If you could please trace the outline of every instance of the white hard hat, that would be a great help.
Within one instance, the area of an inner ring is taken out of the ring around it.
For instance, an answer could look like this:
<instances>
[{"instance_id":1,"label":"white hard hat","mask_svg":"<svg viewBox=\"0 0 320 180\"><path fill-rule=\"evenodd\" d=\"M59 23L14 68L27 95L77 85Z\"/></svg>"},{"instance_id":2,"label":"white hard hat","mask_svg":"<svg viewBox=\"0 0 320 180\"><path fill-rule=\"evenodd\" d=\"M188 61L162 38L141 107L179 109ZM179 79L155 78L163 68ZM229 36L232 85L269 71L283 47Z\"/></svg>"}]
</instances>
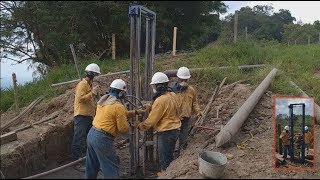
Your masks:
<instances>
[{"instance_id":1,"label":"white hard hat","mask_svg":"<svg viewBox=\"0 0 320 180\"><path fill-rule=\"evenodd\" d=\"M126 91L126 83L121 79L116 79L111 83L110 87L113 88L121 90Z\"/></svg>"},{"instance_id":2,"label":"white hard hat","mask_svg":"<svg viewBox=\"0 0 320 180\"><path fill-rule=\"evenodd\" d=\"M153 75L152 80L150 84L152 85L155 84L166 83L164 82L169 82L168 76L162 72L157 72Z\"/></svg>"},{"instance_id":3,"label":"white hard hat","mask_svg":"<svg viewBox=\"0 0 320 180\"><path fill-rule=\"evenodd\" d=\"M289 130L289 126L285 126L284 128L285 130Z\"/></svg>"},{"instance_id":4,"label":"white hard hat","mask_svg":"<svg viewBox=\"0 0 320 180\"><path fill-rule=\"evenodd\" d=\"M180 67L177 72L177 77L181 79L189 79L191 77L189 69L186 67Z\"/></svg>"},{"instance_id":5,"label":"white hard hat","mask_svg":"<svg viewBox=\"0 0 320 180\"><path fill-rule=\"evenodd\" d=\"M308 130L308 126L305 126L305 130Z\"/></svg>"},{"instance_id":6,"label":"white hard hat","mask_svg":"<svg viewBox=\"0 0 320 180\"><path fill-rule=\"evenodd\" d=\"M92 63L88 65L85 69L85 71L89 71L94 72L100 74L101 74L100 71L100 69L98 65L94 63Z\"/></svg>"}]
</instances>

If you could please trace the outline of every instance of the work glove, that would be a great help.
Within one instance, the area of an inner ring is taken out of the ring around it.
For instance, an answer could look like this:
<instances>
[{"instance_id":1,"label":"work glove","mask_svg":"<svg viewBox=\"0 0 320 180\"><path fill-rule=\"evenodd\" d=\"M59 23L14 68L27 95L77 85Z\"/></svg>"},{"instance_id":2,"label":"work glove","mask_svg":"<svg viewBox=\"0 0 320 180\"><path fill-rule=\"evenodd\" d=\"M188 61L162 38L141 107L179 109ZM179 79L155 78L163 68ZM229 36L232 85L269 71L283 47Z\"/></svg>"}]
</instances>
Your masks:
<instances>
[{"instance_id":1,"label":"work glove","mask_svg":"<svg viewBox=\"0 0 320 180\"><path fill-rule=\"evenodd\" d=\"M142 114L146 112L146 110L144 109L137 109L136 111L135 109L135 114L138 114L136 115L141 114Z\"/></svg>"},{"instance_id":2,"label":"work glove","mask_svg":"<svg viewBox=\"0 0 320 180\"><path fill-rule=\"evenodd\" d=\"M94 86L92 89L92 93L95 95L97 95L100 88L100 86L98 85Z\"/></svg>"},{"instance_id":3,"label":"work glove","mask_svg":"<svg viewBox=\"0 0 320 180\"><path fill-rule=\"evenodd\" d=\"M152 106L150 105L152 104L148 103L142 106L147 110L145 111L150 111Z\"/></svg>"},{"instance_id":4,"label":"work glove","mask_svg":"<svg viewBox=\"0 0 320 180\"><path fill-rule=\"evenodd\" d=\"M126 114L128 118L134 117L136 115L135 110L129 110L131 111L127 111Z\"/></svg>"},{"instance_id":5,"label":"work glove","mask_svg":"<svg viewBox=\"0 0 320 180\"><path fill-rule=\"evenodd\" d=\"M198 118L203 117L203 113L201 111L197 113L197 116Z\"/></svg>"},{"instance_id":6,"label":"work glove","mask_svg":"<svg viewBox=\"0 0 320 180\"><path fill-rule=\"evenodd\" d=\"M139 120L135 120L133 123L133 125L135 128L139 128L138 127L141 122Z\"/></svg>"}]
</instances>

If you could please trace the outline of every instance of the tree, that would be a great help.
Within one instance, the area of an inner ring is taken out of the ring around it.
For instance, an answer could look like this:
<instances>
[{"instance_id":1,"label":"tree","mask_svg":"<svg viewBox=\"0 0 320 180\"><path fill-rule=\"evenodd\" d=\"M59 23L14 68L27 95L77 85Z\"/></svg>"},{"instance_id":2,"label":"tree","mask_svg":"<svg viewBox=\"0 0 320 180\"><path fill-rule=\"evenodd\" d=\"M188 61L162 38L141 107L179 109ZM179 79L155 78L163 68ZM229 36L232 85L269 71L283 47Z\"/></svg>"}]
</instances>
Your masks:
<instances>
[{"instance_id":1,"label":"tree","mask_svg":"<svg viewBox=\"0 0 320 180\"><path fill-rule=\"evenodd\" d=\"M274 8L272 6L268 5L257 5L253 7L253 13L254 11L257 15L261 15L270 16L273 12Z\"/></svg>"},{"instance_id":2,"label":"tree","mask_svg":"<svg viewBox=\"0 0 320 180\"><path fill-rule=\"evenodd\" d=\"M314 22L313 25L320 33L320 21L318 20Z\"/></svg>"},{"instance_id":3,"label":"tree","mask_svg":"<svg viewBox=\"0 0 320 180\"><path fill-rule=\"evenodd\" d=\"M275 23L274 30L272 33L272 36L279 41L282 41L284 30L284 25L291 24L293 24L293 21L297 20L293 17L292 16L289 10L281 9L280 9L278 13L274 13L271 18Z\"/></svg>"},{"instance_id":4,"label":"tree","mask_svg":"<svg viewBox=\"0 0 320 180\"><path fill-rule=\"evenodd\" d=\"M280 9L279 12L273 13L274 7L267 5L258 5L252 8L248 7L243 7L239 10L238 15L238 32L244 35L244 30L246 26L249 34L257 39L262 40L262 39L282 41L283 40L284 26L288 24L292 24L295 19L291 14L290 11L284 9ZM226 18L225 22L229 29L233 29L234 19L234 14L229 14Z\"/></svg>"},{"instance_id":5,"label":"tree","mask_svg":"<svg viewBox=\"0 0 320 180\"><path fill-rule=\"evenodd\" d=\"M72 56L69 48L69 44L73 43L80 59L85 58L89 56L98 57L104 53L110 55L111 45L111 33L117 33L117 53L127 57L129 54L130 25L128 15L128 8L132 1L81 1L77 2L73 1L11 1L9 2L1 2L1 7L6 12L1 14L1 41L4 57L10 58L9 55L28 55L26 59L16 61L21 62L27 59L31 59L49 67L53 67L62 64L72 63ZM143 5L157 13L156 52L162 51L166 51L171 49L172 30L175 25L179 28L178 42L178 48L182 49L189 48L199 48L207 43L216 39L221 30L219 14L226 12L226 5L221 1L189 1L188 3L177 1L136 1L136 3ZM31 48L23 47L30 45L34 46Z\"/></svg>"},{"instance_id":6,"label":"tree","mask_svg":"<svg viewBox=\"0 0 320 180\"><path fill-rule=\"evenodd\" d=\"M302 44L306 44L308 43L308 39L310 36L311 43L318 39L318 34L319 32L314 24L316 24L315 22L312 26L312 24L289 24L284 26L284 37L285 41L292 43Z\"/></svg>"},{"instance_id":7,"label":"tree","mask_svg":"<svg viewBox=\"0 0 320 180\"><path fill-rule=\"evenodd\" d=\"M0 1L0 9L1 13L0 17L1 23L0 30L1 40L0 38L1 50L1 58L6 58L14 61L20 63L24 61L38 58L34 55L34 51L37 47L36 43L32 34L32 32L27 29L25 24L18 20L20 18L14 15L16 11L20 8L25 4L23 2L15 1ZM12 58L12 56L18 57L20 59Z\"/></svg>"}]
</instances>

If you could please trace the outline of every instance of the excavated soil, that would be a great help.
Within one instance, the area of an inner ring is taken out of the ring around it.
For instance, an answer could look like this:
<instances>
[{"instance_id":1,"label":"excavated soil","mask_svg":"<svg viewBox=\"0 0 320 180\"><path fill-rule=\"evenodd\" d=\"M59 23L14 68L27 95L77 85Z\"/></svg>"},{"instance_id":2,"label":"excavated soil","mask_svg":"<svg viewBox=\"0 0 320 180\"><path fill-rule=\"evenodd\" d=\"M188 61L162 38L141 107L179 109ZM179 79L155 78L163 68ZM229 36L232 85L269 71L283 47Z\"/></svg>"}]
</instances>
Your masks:
<instances>
[{"instance_id":1,"label":"excavated soil","mask_svg":"<svg viewBox=\"0 0 320 180\"><path fill-rule=\"evenodd\" d=\"M241 128L237 135L225 146L218 149L215 145L215 136L212 134L213 130L203 129L199 129L195 135L191 137L188 146L186 150L182 151L179 157L173 161L164 173L160 178L177 178L181 179L192 178L205 178L199 173L198 166L198 155L205 150L216 151L225 154L228 160L223 178L299 178L320 178L320 165L319 156L316 156L316 169L307 171L299 170L274 170L274 135L273 112L273 100L272 93L267 91L262 97ZM211 111L202 126L204 126L216 129L221 129L250 95L253 90L250 86L243 84L238 84L232 89L226 89L221 92L212 105ZM219 118L216 117L216 108L221 105L219 112ZM317 135L316 138L319 139L319 127L318 125L316 131ZM320 144L317 140L317 149L320 149Z\"/></svg>"},{"instance_id":2,"label":"excavated soil","mask_svg":"<svg viewBox=\"0 0 320 180\"><path fill-rule=\"evenodd\" d=\"M320 156L317 156L316 170L304 171L279 171L273 169L274 164L273 153L274 149L273 144L274 144L273 103L272 93L267 91L263 96L249 117L242 126L236 137L226 146L222 148L216 148L214 140L213 130L199 128L193 137L191 137L187 149L181 152L180 156L172 162L161 178L203 178L198 171L198 154L205 150L217 151L223 153L227 156L228 161L223 178L319 178L320 170ZM48 121L56 126L54 127L44 123L18 133L18 140L1 146L1 170L6 178L21 178L51 169L64 164L70 161L67 156L70 154L70 148L73 132L73 112L74 90L76 83L68 85L69 89L63 94L48 101L43 101L39 104L23 119L21 123L11 129L57 114L58 118ZM206 119L202 125L208 127L219 130L230 119L255 89L247 84L239 84L232 88L223 88L221 92L213 103ZM130 158L128 148L117 150L120 160L120 176L124 178L128 178ZM83 178L84 174L71 168L66 169L42 178ZM194 85L197 92L200 107L204 109L210 98L213 90L210 90L206 87ZM95 83L99 83L102 87L101 95L105 93L112 80L116 78L121 78L128 82L126 74L117 76L98 78ZM1 124L13 118L16 114L12 112L6 112L1 115ZM317 139L320 139L319 134L319 126L316 127ZM317 149L320 149L320 143L318 140ZM196 84L192 80L189 84ZM217 119L217 108L219 110ZM120 137L116 142L121 141ZM98 178L102 178L101 173Z\"/></svg>"},{"instance_id":3,"label":"excavated soil","mask_svg":"<svg viewBox=\"0 0 320 180\"><path fill-rule=\"evenodd\" d=\"M9 128L9 130L14 130L45 118L57 115L56 118L17 133L18 140L5 144L1 146L1 170L6 178L20 178L32 175L43 171L50 164L54 162L60 163L65 161L69 158L70 150L73 134L73 111L74 95L76 83L69 85L65 93L50 100L44 100L37 105L24 117L15 125ZM100 94L102 95L107 91L110 84L115 78L120 78L127 80L127 75L119 75L111 77L100 77L95 80L94 84L101 84L101 90ZM12 112L6 112L1 114L1 125L9 121L13 118L18 115L18 113Z\"/></svg>"}]
</instances>

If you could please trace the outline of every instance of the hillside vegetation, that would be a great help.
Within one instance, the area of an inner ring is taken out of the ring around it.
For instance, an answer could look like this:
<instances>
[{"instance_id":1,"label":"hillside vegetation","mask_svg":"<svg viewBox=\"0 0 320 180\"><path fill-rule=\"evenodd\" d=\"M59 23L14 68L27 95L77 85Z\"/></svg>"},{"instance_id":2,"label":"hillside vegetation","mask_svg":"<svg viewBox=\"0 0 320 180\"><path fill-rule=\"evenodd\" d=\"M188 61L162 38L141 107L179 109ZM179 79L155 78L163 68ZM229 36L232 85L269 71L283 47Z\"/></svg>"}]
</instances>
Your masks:
<instances>
[{"instance_id":1,"label":"hillside vegetation","mask_svg":"<svg viewBox=\"0 0 320 180\"><path fill-rule=\"evenodd\" d=\"M235 66L226 70L213 69L195 72L192 76L200 85L204 85L209 88L218 83L226 76L228 84L241 79L248 79L248 83L257 86L270 71L274 67L280 70L278 74L269 89L278 94L292 96L299 95L297 91L288 84L288 77L299 85L308 95L316 97L316 102L320 103L320 78L316 74L320 69L320 45L303 45L289 46L272 41L248 41L241 39L235 44L228 44L216 42L205 47L199 50L186 55L181 54L176 57L166 56L160 56L156 58L156 71L160 71L177 68L181 66L186 66L190 68L202 68L224 66ZM46 95L46 98L54 97L65 92L66 87L58 88L49 86L53 83L57 83L75 79L77 78L77 73L74 65L62 65L52 70L40 80L18 87L20 106L21 108L34 100L40 95ZM129 69L129 59L119 59L115 60L107 59L102 60L92 59L82 59L80 65L80 69L85 69L86 65L92 62L97 63L101 68L103 73L122 71ZM5 89L1 91L1 108L2 112L6 111L12 106L14 102L12 89ZM245 71L237 69L236 66L246 64L267 64L266 68L260 68Z\"/></svg>"}]
</instances>

